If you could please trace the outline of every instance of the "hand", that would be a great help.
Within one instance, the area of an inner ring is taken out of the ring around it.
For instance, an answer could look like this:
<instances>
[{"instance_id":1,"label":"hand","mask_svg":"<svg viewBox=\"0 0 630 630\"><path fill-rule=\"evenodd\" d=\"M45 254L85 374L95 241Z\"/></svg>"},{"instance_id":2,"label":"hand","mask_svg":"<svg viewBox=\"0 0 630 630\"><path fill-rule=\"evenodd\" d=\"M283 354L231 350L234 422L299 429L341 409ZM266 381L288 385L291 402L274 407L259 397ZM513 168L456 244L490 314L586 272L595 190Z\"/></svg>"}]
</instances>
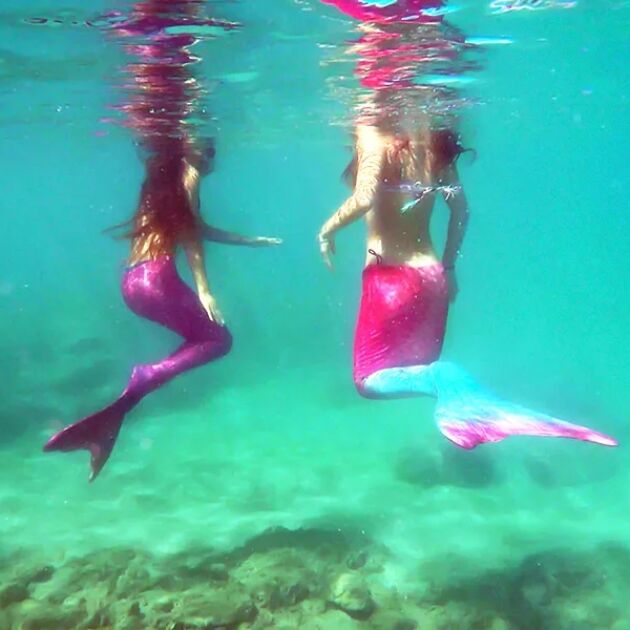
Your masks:
<instances>
[{"instance_id":1,"label":"hand","mask_svg":"<svg viewBox=\"0 0 630 630\"><path fill-rule=\"evenodd\" d=\"M318 236L318 241L321 255L325 265L327 266L329 270L333 270L333 265L331 255L334 255L336 253L336 249L333 235L329 234L326 235L321 233Z\"/></svg>"},{"instance_id":2,"label":"hand","mask_svg":"<svg viewBox=\"0 0 630 630\"><path fill-rule=\"evenodd\" d=\"M200 301L210 320L222 326L225 324L224 319L213 296L209 293L201 293L199 296Z\"/></svg>"},{"instance_id":3,"label":"hand","mask_svg":"<svg viewBox=\"0 0 630 630\"><path fill-rule=\"evenodd\" d=\"M251 246L256 247L274 246L279 245L283 243L283 239L275 237L257 237L252 239Z\"/></svg>"},{"instance_id":4,"label":"hand","mask_svg":"<svg viewBox=\"0 0 630 630\"><path fill-rule=\"evenodd\" d=\"M450 303L454 302L458 294L458 284L455 269L451 268L445 270L446 275L448 298Z\"/></svg>"}]
</instances>

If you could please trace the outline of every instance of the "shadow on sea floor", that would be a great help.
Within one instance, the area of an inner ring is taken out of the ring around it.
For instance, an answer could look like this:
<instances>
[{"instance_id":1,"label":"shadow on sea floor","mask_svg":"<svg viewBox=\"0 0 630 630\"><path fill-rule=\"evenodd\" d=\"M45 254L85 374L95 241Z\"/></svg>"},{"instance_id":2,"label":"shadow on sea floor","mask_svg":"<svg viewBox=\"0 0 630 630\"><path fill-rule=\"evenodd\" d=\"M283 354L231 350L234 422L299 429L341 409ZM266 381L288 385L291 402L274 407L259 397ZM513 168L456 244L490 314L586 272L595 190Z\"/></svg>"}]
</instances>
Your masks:
<instances>
[{"instance_id":1,"label":"shadow on sea floor","mask_svg":"<svg viewBox=\"0 0 630 630\"><path fill-rule=\"evenodd\" d=\"M461 559L445 558L418 568L419 578L426 585L415 594L403 595L383 585L382 575L387 552L363 535L335 530L278 528L269 530L228 553L215 552L206 545L168 556L157 556L131 549L102 549L82 556L47 561L24 554L3 557L0 586L0 627L27 630L62 630L70 628L132 630L146 628L177 630L194 629L260 629L264 628L320 630L370 629L397 630L463 628L501 630L574 630L598 628L625 629L630 622L625 601L630 588L630 550L611 543L585 553L559 549L538 553L500 570L462 575Z\"/></svg>"},{"instance_id":2,"label":"shadow on sea floor","mask_svg":"<svg viewBox=\"0 0 630 630\"><path fill-rule=\"evenodd\" d=\"M630 587L630 552L626 547L609 543L589 552L577 552L560 549L547 551L528 556L514 567L470 576L464 579L447 579L433 585L423 601L439 606L458 608L463 611L485 611L489 615L502 620L502 627L530 629L584 630L594 628L628 628L630 622L623 594ZM483 625L469 627L487 627Z\"/></svg>"},{"instance_id":3,"label":"shadow on sea floor","mask_svg":"<svg viewBox=\"0 0 630 630\"><path fill-rule=\"evenodd\" d=\"M106 405L122 391L131 368L130 361L110 352L104 356L94 353L103 346L99 340L87 338L71 346L69 351L59 356L52 352L49 345L43 344L34 348L0 348L6 361L0 374L0 393L4 402L3 411L0 415L0 446L8 445L28 431L58 429ZM165 411L173 414L200 408L208 404L210 394L229 383L228 377L215 371L211 376L212 387L208 387L206 380L199 374L173 383L140 406L149 411L143 415Z\"/></svg>"}]
</instances>

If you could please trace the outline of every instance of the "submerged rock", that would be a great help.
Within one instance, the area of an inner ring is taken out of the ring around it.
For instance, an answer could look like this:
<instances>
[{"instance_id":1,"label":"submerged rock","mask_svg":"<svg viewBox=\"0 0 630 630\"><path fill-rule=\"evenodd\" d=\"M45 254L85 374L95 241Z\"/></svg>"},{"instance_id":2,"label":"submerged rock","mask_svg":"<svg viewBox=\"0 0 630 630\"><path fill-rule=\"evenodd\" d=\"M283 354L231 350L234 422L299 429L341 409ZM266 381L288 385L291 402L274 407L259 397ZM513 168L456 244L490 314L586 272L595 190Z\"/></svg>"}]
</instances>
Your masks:
<instances>
[{"instance_id":1,"label":"submerged rock","mask_svg":"<svg viewBox=\"0 0 630 630\"><path fill-rule=\"evenodd\" d=\"M316 569L316 559L311 552L288 549L276 549L265 553L254 553L237 568L233 570L233 578L244 585L258 606L272 610L294 606L305 600L322 589L319 584L321 580Z\"/></svg>"},{"instance_id":2,"label":"submerged rock","mask_svg":"<svg viewBox=\"0 0 630 630\"><path fill-rule=\"evenodd\" d=\"M48 604L44 602L37 602L33 600L25 600L20 608L19 623L17 626L20 630L73 630L78 627L80 621L83 615L80 610L68 607Z\"/></svg>"},{"instance_id":3,"label":"submerged rock","mask_svg":"<svg viewBox=\"0 0 630 630\"><path fill-rule=\"evenodd\" d=\"M425 624L417 622L413 617L413 611L402 611L399 606L393 606L393 608L388 610L385 603L381 605L374 616L370 618L369 622L370 628L377 630L417 630L427 628Z\"/></svg>"},{"instance_id":4,"label":"submerged rock","mask_svg":"<svg viewBox=\"0 0 630 630\"><path fill-rule=\"evenodd\" d=\"M349 554L346 560L346 565L349 569L353 570L357 570L365 566L368 560L369 556L366 550L362 549L360 550L356 550Z\"/></svg>"},{"instance_id":5,"label":"submerged rock","mask_svg":"<svg viewBox=\"0 0 630 630\"><path fill-rule=\"evenodd\" d=\"M277 586L272 589L267 602L268 606L271 610L275 610L279 608L284 608L294 606L309 597L309 589L304 583L297 582L291 585Z\"/></svg>"},{"instance_id":6,"label":"submerged rock","mask_svg":"<svg viewBox=\"0 0 630 630\"><path fill-rule=\"evenodd\" d=\"M208 575L210 579L215 581L224 582L229 580L229 575L228 570L225 564L219 563L214 563L209 566L208 571Z\"/></svg>"},{"instance_id":7,"label":"submerged rock","mask_svg":"<svg viewBox=\"0 0 630 630\"><path fill-rule=\"evenodd\" d=\"M351 618L342 612L337 610L330 610L322 615L308 620L300 626L300 630L359 630L363 627L362 623Z\"/></svg>"},{"instance_id":8,"label":"submerged rock","mask_svg":"<svg viewBox=\"0 0 630 630\"><path fill-rule=\"evenodd\" d=\"M53 566L47 565L34 571L32 575L27 579L28 583L39 583L46 582L52 578L54 574L55 570Z\"/></svg>"},{"instance_id":9,"label":"submerged rock","mask_svg":"<svg viewBox=\"0 0 630 630\"><path fill-rule=\"evenodd\" d=\"M213 628L232 627L245 622L252 622L259 612L250 599L244 592L229 588L223 589L209 590L204 588L193 591L186 591L182 593L174 594L171 600L172 605L171 610L167 612L169 619L175 623L183 624L182 628L193 629L199 628L208 629ZM150 615L146 615L148 622Z\"/></svg>"},{"instance_id":10,"label":"submerged rock","mask_svg":"<svg viewBox=\"0 0 630 630\"><path fill-rule=\"evenodd\" d=\"M5 608L13 604L21 602L29 597L29 591L23 584L17 583L12 583L0 588L0 608Z\"/></svg>"},{"instance_id":11,"label":"submerged rock","mask_svg":"<svg viewBox=\"0 0 630 630\"><path fill-rule=\"evenodd\" d=\"M374 611L376 606L369 589L360 575L356 573L342 573L335 581L332 586L330 594L330 602L336 607L355 619L362 620L369 618Z\"/></svg>"}]
</instances>

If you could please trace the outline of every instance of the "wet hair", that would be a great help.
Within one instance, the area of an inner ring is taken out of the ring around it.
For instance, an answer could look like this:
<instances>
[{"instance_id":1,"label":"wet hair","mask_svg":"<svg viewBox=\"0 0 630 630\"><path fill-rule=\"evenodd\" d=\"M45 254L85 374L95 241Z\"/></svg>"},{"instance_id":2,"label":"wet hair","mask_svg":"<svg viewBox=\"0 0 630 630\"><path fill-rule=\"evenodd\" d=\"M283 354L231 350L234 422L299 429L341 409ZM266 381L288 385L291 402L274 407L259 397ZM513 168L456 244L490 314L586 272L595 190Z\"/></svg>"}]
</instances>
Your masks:
<instances>
[{"instance_id":1,"label":"wet hair","mask_svg":"<svg viewBox=\"0 0 630 630\"><path fill-rule=\"evenodd\" d=\"M438 180L445 169L454 164L462 153L470 151L474 153L474 149L464 148L460 141L460 135L448 128L431 130L428 141L427 176L432 180ZM395 163L404 171L410 170L409 162L410 142L409 137L402 137L397 140L397 145L390 154L390 163ZM352 158L344 170L342 177L350 187L355 185L358 167L358 153L355 145Z\"/></svg>"},{"instance_id":2,"label":"wet hair","mask_svg":"<svg viewBox=\"0 0 630 630\"><path fill-rule=\"evenodd\" d=\"M460 141L460 135L449 129L445 128L431 131L429 142L430 170L434 178L438 179L445 169L449 167L455 163L462 153L469 152L476 154L473 148L464 148Z\"/></svg>"},{"instance_id":3,"label":"wet hair","mask_svg":"<svg viewBox=\"0 0 630 630\"><path fill-rule=\"evenodd\" d=\"M164 249L173 250L178 243L194 240L199 234L201 224L194 210L192 201L184 183L184 176L189 164L182 153L162 152L149 157L146 162L146 174L141 188L138 206L134 216L126 222L112 227L108 231L123 229L120 237L133 239L140 238L153 234L160 234Z\"/></svg>"}]
</instances>

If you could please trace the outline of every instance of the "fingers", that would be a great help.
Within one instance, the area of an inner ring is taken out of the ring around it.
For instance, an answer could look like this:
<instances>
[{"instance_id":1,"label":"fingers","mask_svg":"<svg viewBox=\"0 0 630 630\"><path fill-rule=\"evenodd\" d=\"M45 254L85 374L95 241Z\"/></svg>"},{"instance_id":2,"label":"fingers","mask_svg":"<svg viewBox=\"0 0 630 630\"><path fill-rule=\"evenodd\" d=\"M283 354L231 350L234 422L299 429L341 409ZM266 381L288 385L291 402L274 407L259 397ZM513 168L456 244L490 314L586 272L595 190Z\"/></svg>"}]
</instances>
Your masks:
<instances>
[{"instance_id":1,"label":"fingers","mask_svg":"<svg viewBox=\"0 0 630 630\"><path fill-rule=\"evenodd\" d=\"M283 243L283 239L276 237L258 237L255 242L255 245L262 246L275 246L279 245Z\"/></svg>"},{"instance_id":2,"label":"fingers","mask_svg":"<svg viewBox=\"0 0 630 630\"><path fill-rule=\"evenodd\" d=\"M329 236L325 236L320 233L318 236L318 240L320 252L325 265L329 270L333 269L331 254L335 254L336 252L334 240Z\"/></svg>"},{"instance_id":3,"label":"fingers","mask_svg":"<svg viewBox=\"0 0 630 630\"><path fill-rule=\"evenodd\" d=\"M216 305L211 306L211 311L214 319L218 324L223 325L225 322L223 316L221 312Z\"/></svg>"},{"instance_id":4,"label":"fingers","mask_svg":"<svg viewBox=\"0 0 630 630\"><path fill-rule=\"evenodd\" d=\"M213 299L203 299L202 304L208 316L209 320L222 326L226 323L223 317L221 312L216 305Z\"/></svg>"},{"instance_id":5,"label":"fingers","mask_svg":"<svg viewBox=\"0 0 630 630\"><path fill-rule=\"evenodd\" d=\"M322 258L326 267L331 271L333 270L333 264L332 259L330 255L331 252L328 247L323 247L321 248L321 252Z\"/></svg>"},{"instance_id":6,"label":"fingers","mask_svg":"<svg viewBox=\"0 0 630 630\"><path fill-rule=\"evenodd\" d=\"M217 323L215 316L211 308L207 307L205 309L208 317L210 321Z\"/></svg>"},{"instance_id":7,"label":"fingers","mask_svg":"<svg viewBox=\"0 0 630 630\"><path fill-rule=\"evenodd\" d=\"M222 315L218 310L215 309L210 311L209 316L210 314L210 319L216 323L222 326L226 323Z\"/></svg>"},{"instance_id":8,"label":"fingers","mask_svg":"<svg viewBox=\"0 0 630 630\"><path fill-rule=\"evenodd\" d=\"M324 263L330 272L331 271L332 271L334 267L333 268L332 259L327 251L324 255Z\"/></svg>"}]
</instances>

